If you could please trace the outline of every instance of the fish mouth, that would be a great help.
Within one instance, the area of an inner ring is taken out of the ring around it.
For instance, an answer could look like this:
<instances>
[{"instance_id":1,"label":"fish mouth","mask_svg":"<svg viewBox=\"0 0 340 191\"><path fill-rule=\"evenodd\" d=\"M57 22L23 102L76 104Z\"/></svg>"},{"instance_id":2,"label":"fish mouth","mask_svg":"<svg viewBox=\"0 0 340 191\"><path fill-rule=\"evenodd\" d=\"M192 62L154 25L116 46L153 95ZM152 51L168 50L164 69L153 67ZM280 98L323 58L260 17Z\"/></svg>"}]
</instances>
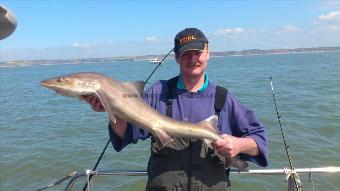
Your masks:
<instances>
[{"instance_id":1,"label":"fish mouth","mask_svg":"<svg viewBox=\"0 0 340 191\"><path fill-rule=\"evenodd\" d=\"M50 87L50 86L47 82L46 84L46 80L44 80L39 83L39 84L44 87Z\"/></svg>"},{"instance_id":2,"label":"fish mouth","mask_svg":"<svg viewBox=\"0 0 340 191\"><path fill-rule=\"evenodd\" d=\"M54 88L57 86L52 82L56 82L54 80L48 79L46 80L44 80L40 82L40 85L47 88Z\"/></svg>"},{"instance_id":3,"label":"fish mouth","mask_svg":"<svg viewBox=\"0 0 340 191\"><path fill-rule=\"evenodd\" d=\"M67 91L66 91L62 88L58 86L59 85L53 83L52 80L44 80L40 82L40 85L47 88L52 90L53 91L57 94L64 95L62 96L73 97L69 95L68 95Z\"/></svg>"},{"instance_id":4,"label":"fish mouth","mask_svg":"<svg viewBox=\"0 0 340 191\"><path fill-rule=\"evenodd\" d=\"M64 95L62 94L64 94L62 90L58 85L54 83L56 81L49 79L48 80L44 80L40 82L40 85L49 89L53 90L58 94Z\"/></svg>"}]
</instances>

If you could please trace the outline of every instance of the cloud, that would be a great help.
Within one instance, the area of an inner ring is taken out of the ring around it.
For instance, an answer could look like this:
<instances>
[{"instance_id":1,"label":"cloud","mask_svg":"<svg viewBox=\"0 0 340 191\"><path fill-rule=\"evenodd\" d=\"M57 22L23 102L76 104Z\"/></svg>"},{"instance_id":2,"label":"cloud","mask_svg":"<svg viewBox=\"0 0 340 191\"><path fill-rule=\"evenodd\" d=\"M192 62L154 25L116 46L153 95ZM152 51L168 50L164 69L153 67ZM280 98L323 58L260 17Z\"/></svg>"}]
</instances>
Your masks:
<instances>
[{"instance_id":1,"label":"cloud","mask_svg":"<svg viewBox=\"0 0 340 191\"><path fill-rule=\"evenodd\" d=\"M106 45L115 45L117 43L111 40L107 40L106 43Z\"/></svg>"},{"instance_id":2,"label":"cloud","mask_svg":"<svg viewBox=\"0 0 340 191\"><path fill-rule=\"evenodd\" d=\"M156 43L160 41L160 39L159 39L155 36L149 36L148 38L147 36L145 40L148 42L152 43Z\"/></svg>"},{"instance_id":3,"label":"cloud","mask_svg":"<svg viewBox=\"0 0 340 191\"><path fill-rule=\"evenodd\" d=\"M336 26L332 25L328 27L330 30L340 30L340 27L338 26Z\"/></svg>"},{"instance_id":4,"label":"cloud","mask_svg":"<svg viewBox=\"0 0 340 191\"><path fill-rule=\"evenodd\" d=\"M284 32L297 32L301 31L301 29L292 25L285 25L281 27L281 31Z\"/></svg>"},{"instance_id":5,"label":"cloud","mask_svg":"<svg viewBox=\"0 0 340 191\"><path fill-rule=\"evenodd\" d=\"M98 46L95 44L97 43L78 43L76 42L72 44L73 47L78 48L90 48Z\"/></svg>"},{"instance_id":6,"label":"cloud","mask_svg":"<svg viewBox=\"0 0 340 191\"><path fill-rule=\"evenodd\" d=\"M220 35L233 34L239 34L243 33L250 32L250 30L248 30L241 28L228 28L224 29L219 29L212 34L216 35Z\"/></svg>"},{"instance_id":7,"label":"cloud","mask_svg":"<svg viewBox=\"0 0 340 191\"><path fill-rule=\"evenodd\" d=\"M322 30L339 32L340 30L340 10L336 10L338 11L328 12L330 13L320 15L313 23L319 26L316 30L322 31Z\"/></svg>"},{"instance_id":8,"label":"cloud","mask_svg":"<svg viewBox=\"0 0 340 191\"><path fill-rule=\"evenodd\" d=\"M320 5L321 8L332 9L336 8L340 8L340 1L338 0L329 0L327 1L323 1Z\"/></svg>"},{"instance_id":9,"label":"cloud","mask_svg":"<svg viewBox=\"0 0 340 191\"><path fill-rule=\"evenodd\" d=\"M334 11L327 14L320 15L314 23L318 24L327 23L331 23L340 24L340 10L336 10L338 11Z\"/></svg>"},{"instance_id":10,"label":"cloud","mask_svg":"<svg viewBox=\"0 0 340 191\"><path fill-rule=\"evenodd\" d=\"M147 37L142 41L139 43L148 43L152 45L159 45L161 44L166 45L173 42L173 39L171 38L161 38L154 36L149 36Z\"/></svg>"},{"instance_id":11,"label":"cloud","mask_svg":"<svg viewBox=\"0 0 340 191\"><path fill-rule=\"evenodd\" d=\"M322 26L321 26L315 29L314 31L319 32L326 32L324 31L333 32L337 32L338 36L340 31L340 26L338 25L324 25Z\"/></svg>"}]
</instances>

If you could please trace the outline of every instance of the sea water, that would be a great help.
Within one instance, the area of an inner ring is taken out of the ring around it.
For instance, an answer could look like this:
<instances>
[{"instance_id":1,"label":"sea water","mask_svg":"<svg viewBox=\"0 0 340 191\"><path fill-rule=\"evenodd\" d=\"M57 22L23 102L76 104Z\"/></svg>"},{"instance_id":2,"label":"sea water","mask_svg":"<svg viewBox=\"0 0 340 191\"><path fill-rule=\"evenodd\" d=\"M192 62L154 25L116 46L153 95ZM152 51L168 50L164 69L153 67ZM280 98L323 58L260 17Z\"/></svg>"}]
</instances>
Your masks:
<instances>
[{"instance_id":1,"label":"sea water","mask_svg":"<svg viewBox=\"0 0 340 191\"><path fill-rule=\"evenodd\" d=\"M39 85L40 80L75 72L99 72L121 81L145 80L156 66L145 61L121 61L112 63L80 64L40 65L20 67L0 67L0 132L0 190L34 190L54 182L75 170L92 169L109 138L107 126L108 120L106 113L94 112L86 103L58 95ZM257 117L266 127L269 139L269 168L290 168L278 123L271 90L269 78L273 77L277 102L293 165L297 168L340 166L340 52L318 52L312 53L216 57L210 59L207 72L210 80L225 87L236 96L241 103L255 111ZM134 145L130 145L120 152L115 152L110 144L97 170L146 170L149 154L149 139ZM231 175L232 190L254 191L273 190L286 190L287 183L283 175ZM95 190L117 190L130 191L141 190L145 188L146 177L95 177L93 186ZM340 174L313 174L310 183L308 175L300 175L305 190L339 190ZM147 86L159 79L168 79L178 74L179 70L174 60L167 60L151 78ZM84 185L84 181L76 184L74 190L81 190ZM49 190L62 190L66 184L64 183ZM263 169L252 163L248 169Z\"/></svg>"}]
</instances>

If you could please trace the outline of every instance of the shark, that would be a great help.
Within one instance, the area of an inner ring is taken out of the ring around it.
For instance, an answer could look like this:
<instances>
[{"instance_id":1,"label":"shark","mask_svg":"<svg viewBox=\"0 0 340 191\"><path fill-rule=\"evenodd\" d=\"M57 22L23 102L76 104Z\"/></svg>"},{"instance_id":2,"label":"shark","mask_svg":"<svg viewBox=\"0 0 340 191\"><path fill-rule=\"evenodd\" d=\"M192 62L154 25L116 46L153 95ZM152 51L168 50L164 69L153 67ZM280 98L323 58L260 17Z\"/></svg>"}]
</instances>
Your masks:
<instances>
[{"instance_id":1,"label":"shark","mask_svg":"<svg viewBox=\"0 0 340 191\"><path fill-rule=\"evenodd\" d=\"M174 137L183 137L203 140L205 144L211 147L212 143L217 140L223 139L217 127L218 121L218 117L214 115L200 122L194 124L183 121L175 120L162 114L143 101L142 96L145 84L143 81L127 82L121 82L103 74L87 72L80 73L74 73L67 75L55 77L41 81L40 84L44 87L54 90L57 93L69 97L76 97L80 98L85 95L94 95L99 98L109 117L114 124L116 121L116 116L132 124L149 132L154 136L157 143L163 147L172 142ZM225 166L241 169L247 168L248 164L236 156L228 160L228 164Z\"/></svg>"}]
</instances>

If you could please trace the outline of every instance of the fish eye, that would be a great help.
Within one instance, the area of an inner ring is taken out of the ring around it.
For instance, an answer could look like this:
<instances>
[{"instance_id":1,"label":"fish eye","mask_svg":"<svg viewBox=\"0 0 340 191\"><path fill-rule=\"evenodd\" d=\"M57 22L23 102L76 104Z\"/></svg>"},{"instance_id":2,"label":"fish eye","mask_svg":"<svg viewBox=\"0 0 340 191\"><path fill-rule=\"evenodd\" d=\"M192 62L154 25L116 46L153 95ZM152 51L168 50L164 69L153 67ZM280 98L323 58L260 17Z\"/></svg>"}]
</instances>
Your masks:
<instances>
[{"instance_id":1,"label":"fish eye","mask_svg":"<svg viewBox=\"0 0 340 191\"><path fill-rule=\"evenodd\" d=\"M68 82L69 80L68 79L64 77L61 77L56 80L58 82Z\"/></svg>"}]
</instances>

